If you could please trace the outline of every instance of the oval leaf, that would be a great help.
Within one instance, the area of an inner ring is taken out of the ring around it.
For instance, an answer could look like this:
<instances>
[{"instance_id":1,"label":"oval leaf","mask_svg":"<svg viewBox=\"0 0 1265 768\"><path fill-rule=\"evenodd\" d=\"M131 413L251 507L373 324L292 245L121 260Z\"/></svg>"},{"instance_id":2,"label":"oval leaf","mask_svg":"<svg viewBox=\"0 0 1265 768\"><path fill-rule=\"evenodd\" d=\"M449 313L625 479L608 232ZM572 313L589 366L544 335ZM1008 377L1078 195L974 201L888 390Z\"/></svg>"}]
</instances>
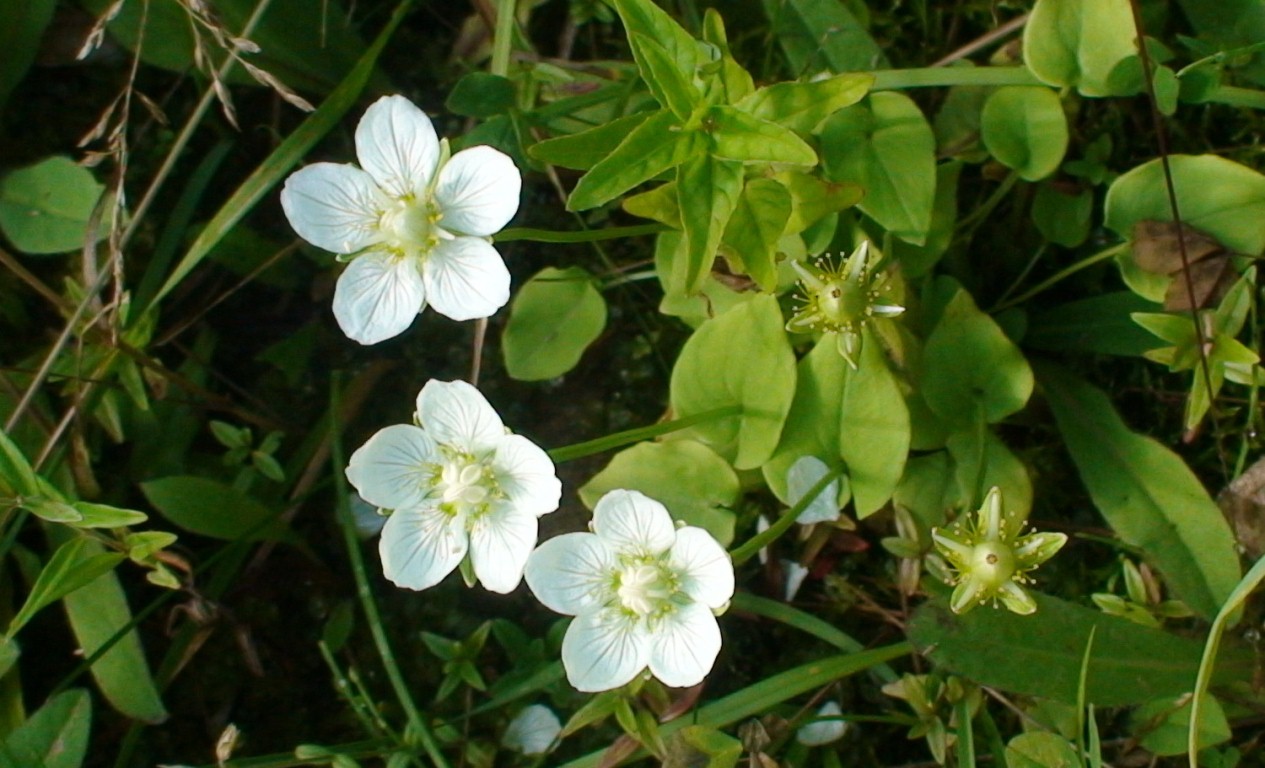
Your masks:
<instances>
[{"instance_id":1,"label":"oval leaf","mask_svg":"<svg viewBox=\"0 0 1265 768\"><path fill-rule=\"evenodd\" d=\"M53 254L77 250L84 246L90 216L104 190L88 170L66 157L54 156L34 165L11 172L0 180L0 228L17 249L30 254ZM98 239L105 234L99 231Z\"/></svg>"},{"instance_id":2,"label":"oval leaf","mask_svg":"<svg viewBox=\"0 0 1265 768\"><path fill-rule=\"evenodd\" d=\"M582 268L572 267L564 270L546 268L531 278L520 290L511 307L511 313L502 338L506 369L511 377L521 380L540 380L553 378L569 371L577 364L585 348L599 336L605 327L607 312L606 302L593 285L592 276Z\"/></svg>"},{"instance_id":3,"label":"oval leaf","mask_svg":"<svg viewBox=\"0 0 1265 768\"><path fill-rule=\"evenodd\" d=\"M275 526L266 523L275 516L272 510L238 490L210 479L191 476L173 476L142 483L141 489L148 500L165 518L180 527L191 532L216 538L235 540L247 535L254 537L267 536Z\"/></svg>"},{"instance_id":4,"label":"oval leaf","mask_svg":"<svg viewBox=\"0 0 1265 768\"><path fill-rule=\"evenodd\" d=\"M982 139L986 147L999 162L1015 170L1022 179L1036 181L1052 174L1062 161L1068 145L1068 128L1061 102L1056 93L1048 88L1032 86L1011 86L998 89L986 101L981 118Z\"/></svg>"},{"instance_id":5,"label":"oval leaf","mask_svg":"<svg viewBox=\"0 0 1265 768\"><path fill-rule=\"evenodd\" d=\"M1135 44L1136 33L1129 0L1038 0L1028 19L1023 36L1024 61L1034 75L1044 83L1055 86L1074 86L1085 96L1104 96L1113 94L1109 81L1112 70L1123 60L1138 53Z\"/></svg>"},{"instance_id":6,"label":"oval leaf","mask_svg":"<svg viewBox=\"0 0 1265 768\"><path fill-rule=\"evenodd\" d=\"M858 518L862 518L878 510L890 499L902 476L911 438L910 417L900 386L889 368L879 339L867 329L864 334L857 370L847 369L842 406L840 410L839 449L846 466Z\"/></svg>"}]
</instances>

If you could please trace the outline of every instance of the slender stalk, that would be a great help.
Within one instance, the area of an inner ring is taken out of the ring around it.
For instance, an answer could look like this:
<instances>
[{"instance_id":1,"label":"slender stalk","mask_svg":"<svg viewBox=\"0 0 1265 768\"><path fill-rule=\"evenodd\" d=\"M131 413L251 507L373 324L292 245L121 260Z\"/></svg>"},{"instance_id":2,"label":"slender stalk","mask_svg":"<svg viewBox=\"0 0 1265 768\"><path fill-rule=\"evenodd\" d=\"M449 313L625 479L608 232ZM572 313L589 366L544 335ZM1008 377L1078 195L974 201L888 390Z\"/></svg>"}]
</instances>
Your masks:
<instances>
[{"instance_id":1,"label":"slender stalk","mask_svg":"<svg viewBox=\"0 0 1265 768\"><path fill-rule=\"evenodd\" d=\"M1047 290L1068 277L1088 267L1115 256L1128 248L1128 242L1115 245L1079 261L1067 267L1025 292L1004 302L997 305L990 310L990 314L995 314L1009 308L1023 303L1034 296Z\"/></svg>"},{"instance_id":2,"label":"slender stalk","mask_svg":"<svg viewBox=\"0 0 1265 768\"><path fill-rule=\"evenodd\" d=\"M562 463L677 431L694 425L742 414L741 405L730 405L670 421L623 431L592 440L555 449L548 452L554 463Z\"/></svg>"},{"instance_id":3,"label":"slender stalk","mask_svg":"<svg viewBox=\"0 0 1265 768\"><path fill-rule=\"evenodd\" d=\"M530 228L511 228L503 230L494 237L494 241L498 243L509 242L521 240L544 243L583 243L653 234L670 230L667 226L660 224L645 224L640 225L580 231L560 231Z\"/></svg>"},{"instance_id":4,"label":"slender stalk","mask_svg":"<svg viewBox=\"0 0 1265 768\"><path fill-rule=\"evenodd\" d=\"M337 514L343 530L344 539L357 589L357 594L374 642L393 690L408 719L411 732L419 739L424 750L437 768L449 768L449 764L439 747L439 743L414 702L393 654L371 591L364 562L349 505L347 489L343 471L345 464L340 435L337 430L337 418L331 420L332 429L330 454L337 497ZM331 389L331 411L338 414L341 395L339 381L335 377Z\"/></svg>"},{"instance_id":5,"label":"slender stalk","mask_svg":"<svg viewBox=\"0 0 1265 768\"><path fill-rule=\"evenodd\" d=\"M735 566L742 564L778 538L789 529L799 516L830 484L842 474L842 470L837 469L828 473L810 488L799 501L784 513L766 530L754 536L743 544L729 552Z\"/></svg>"},{"instance_id":6,"label":"slender stalk","mask_svg":"<svg viewBox=\"0 0 1265 768\"><path fill-rule=\"evenodd\" d=\"M491 74L507 78L512 49L512 43L515 20L516 0L500 0L497 5L496 27L494 32L493 49L490 67Z\"/></svg>"}]
</instances>

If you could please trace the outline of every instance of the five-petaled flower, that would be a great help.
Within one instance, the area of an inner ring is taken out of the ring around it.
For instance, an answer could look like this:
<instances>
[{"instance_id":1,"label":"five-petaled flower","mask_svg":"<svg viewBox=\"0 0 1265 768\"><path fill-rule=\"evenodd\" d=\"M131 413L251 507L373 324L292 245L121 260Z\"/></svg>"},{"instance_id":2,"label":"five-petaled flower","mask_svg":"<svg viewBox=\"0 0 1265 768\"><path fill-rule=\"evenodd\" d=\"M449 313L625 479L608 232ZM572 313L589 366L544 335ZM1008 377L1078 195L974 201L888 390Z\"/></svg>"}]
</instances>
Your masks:
<instances>
[{"instance_id":1,"label":"five-petaled flower","mask_svg":"<svg viewBox=\"0 0 1265 768\"><path fill-rule=\"evenodd\" d=\"M602 497L594 509L591 533L568 533L543 543L529 558L524 578L538 599L551 610L576 616L564 636L561 653L568 680L578 691L593 692L616 688L631 681L646 668L667 686L686 687L700 683L712 668L722 642L714 612L724 609L734 592L734 570L729 556L710 534L698 527L675 527L665 506L635 491L615 490Z\"/></svg>"},{"instance_id":2,"label":"five-petaled flower","mask_svg":"<svg viewBox=\"0 0 1265 768\"><path fill-rule=\"evenodd\" d=\"M508 433L498 415L478 390L463 381L428 381L417 397L417 425L396 425L380 430L352 455L346 474L365 501L392 511L381 534L380 550L385 576L399 586L421 591L439 582L468 556L475 576L488 590L507 594L519 585L528 556L537 542L537 518L558 508L562 488L547 453L525 438Z\"/></svg>"},{"instance_id":3,"label":"five-petaled flower","mask_svg":"<svg viewBox=\"0 0 1265 768\"><path fill-rule=\"evenodd\" d=\"M334 297L334 313L345 335L363 344L373 344L404 332L427 304L455 321L491 316L508 301L510 277L502 259L487 238L506 225L518 210L522 180L511 158L488 146L475 146L450 156L446 139L441 142L426 114L402 96L387 96L369 107L356 129L355 142L360 167L323 162L310 165L289 176L280 197L292 227L304 240L352 260L339 278Z\"/></svg>"}]
</instances>

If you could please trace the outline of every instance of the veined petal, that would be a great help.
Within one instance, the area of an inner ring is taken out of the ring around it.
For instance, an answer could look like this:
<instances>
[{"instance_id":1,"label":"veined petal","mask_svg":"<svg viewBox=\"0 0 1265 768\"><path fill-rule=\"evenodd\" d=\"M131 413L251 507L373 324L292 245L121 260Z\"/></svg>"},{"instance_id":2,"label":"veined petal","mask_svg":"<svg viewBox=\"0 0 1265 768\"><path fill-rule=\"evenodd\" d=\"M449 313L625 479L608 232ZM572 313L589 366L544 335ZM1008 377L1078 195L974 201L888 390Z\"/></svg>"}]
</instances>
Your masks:
<instances>
[{"instance_id":1,"label":"veined petal","mask_svg":"<svg viewBox=\"0 0 1265 768\"><path fill-rule=\"evenodd\" d=\"M561 657L570 684L581 692L598 692L619 687L631 681L649 662L651 640L641 622L616 608L609 608L585 613L577 617L567 629L561 648Z\"/></svg>"},{"instance_id":2,"label":"veined petal","mask_svg":"<svg viewBox=\"0 0 1265 768\"><path fill-rule=\"evenodd\" d=\"M528 586L539 601L553 611L564 614L575 615L596 610L613 598L614 573L617 566L614 553L596 535L589 533L569 533L552 538L535 549L528 558L524 574Z\"/></svg>"},{"instance_id":3,"label":"veined petal","mask_svg":"<svg viewBox=\"0 0 1265 768\"><path fill-rule=\"evenodd\" d=\"M537 519L535 515L518 510L510 503L503 502L493 505L489 511L469 524L470 554L475 573L482 585L490 591L504 594L513 591L522 580L524 567L537 541Z\"/></svg>"},{"instance_id":4,"label":"veined petal","mask_svg":"<svg viewBox=\"0 0 1265 768\"><path fill-rule=\"evenodd\" d=\"M429 117L405 97L394 95L381 98L366 111L356 129L355 142L359 164L368 172L381 188L397 199L410 195L425 195L440 157L439 140Z\"/></svg>"},{"instance_id":5,"label":"veined petal","mask_svg":"<svg viewBox=\"0 0 1265 768\"><path fill-rule=\"evenodd\" d=\"M417 413L422 426L437 443L470 452L480 452L497 448L506 437L504 425L499 416L478 389L463 381L445 382L431 379L423 387L416 400Z\"/></svg>"},{"instance_id":6,"label":"veined petal","mask_svg":"<svg viewBox=\"0 0 1265 768\"><path fill-rule=\"evenodd\" d=\"M668 563L680 580L681 589L695 601L712 609L724 606L733 596L735 585L734 567L728 554L710 534L698 527L688 526L676 531L676 540L669 551Z\"/></svg>"},{"instance_id":7,"label":"veined petal","mask_svg":"<svg viewBox=\"0 0 1265 768\"><path fill-rule=\"evenodd\" d=\"M338 278L333 301L333 311L340 327L348 337L362 344L372 344L394 337L407 329L425 305L425 289L414 259L397 257L386 252L369 252L355 258Z\"/></svg>"},{"instance_id":8,"label":"veined petal","mask_svg":"<svg viewBox=\"0 0 1265 768\"><path fill-rule=\"evenodd\" d=\"M561 494L561 484L555 473L555 467L546 452L521 435L507 435L502 438L496 450L495 467L497 483L517 509L538 516L554 511L558 508Z\"/></svg>"},{"instance_id":9,"label":"veined petal","mask_svg":"<svg viewBox=\"0 0 1265 768\"><path fill-rule=\"evenodd\" d=\"M380 430L352 454L346 472L348 479L366 501L376 506L392 510L419 505L426 498L430 467L440 458L435 444L423 429L410 425L395 425Z\"/></svg>"},{"instance_id":10,"label":"veined petal","mask_svg":"<svg viewBox=\"0 0 1265 768\"><path fill-rule=\"evenodd\" d=\"M695 603L680 608L662 618L653 631L649 664L652 674L667 686L674 687L689 687L700 683L712 668L721 647L721 638L717 621L708 608L701 604Z\"/></svg>"},{"instance_id":11,"label":"veined petal","mask_svg":"<svg viewBox=\"0 0 1265 768\"><path fill-rule=\"evenodd\" d=\"M521 187L521 174L511 159L502 152L488 146L476 146L457 153L441 168L434 192L434 200L442 215L442 225L445 229L465 235L489 236L499 231L513 218L519 207Z\"/></svg>"},{"instance_id":12,"label":"veined petal","mask_svg":"<svg viewBox=\"0 0 1265 768\"><path fill-rule=\"evenodd\" d=\"M609 547L618 552L652 555L658 555L668 550L676 540L677 532L674 527L670 515L662 504L636 491L619 489L611 491L602 497L596 504L593 515L592 529Z\"/></svg>"},{"instance_id":13,"label":"veined petal","mask_svg":"<svg viewBox=\"0 0 1265 768\"><path fill-rule=\"evenodd\" d=\"M291 225L300 237L322 249L340 254L349 254L384 241L379 226L380 216L389 203L370 175L350 165L316 162L288 176L280 196L283 209Z\"/></svg>"},{"instance_id":14,"label":"veined petal","mask_svg":"<svg viewBox=\"0 0 1265 768\"><path fill-rule=\"evenodd\" d=\"M437 584L461 562L468 550L468 539L461 519L444 513L435 508L412 508L395 511L388 519L382 533L379 549L385 576L398 586L416 590L422 590Z\"/></svg>"},{"instance_id":15,"label":"veined petal","mask_svg":"<svg viewBox=\"0 0 1265 768\"><path fill-rule=\"evenodd\" d=\"M490 243L475 237L457 237L439 242L426 259L422 270L428 298L437 311L452 319L461 321L491 316L509 301L510 276L500 255Z\"/></svg>"},{"instance_id":16,"label":"veined petal","mask_svg":"<svg viewBox=\"0 0 1265 768\"><path fill-rule=\"evenodd\" d=\"M829 467L816 456L806 455L796 460L787 472L787 491L789 503L793 506L799 503L806 493L830 471ZM826 488L818 494L798 516L796 522L803 525L839 520L840 514L838 502L840 486L838 478L828 484Z\"/></svg>"}]
</instances>

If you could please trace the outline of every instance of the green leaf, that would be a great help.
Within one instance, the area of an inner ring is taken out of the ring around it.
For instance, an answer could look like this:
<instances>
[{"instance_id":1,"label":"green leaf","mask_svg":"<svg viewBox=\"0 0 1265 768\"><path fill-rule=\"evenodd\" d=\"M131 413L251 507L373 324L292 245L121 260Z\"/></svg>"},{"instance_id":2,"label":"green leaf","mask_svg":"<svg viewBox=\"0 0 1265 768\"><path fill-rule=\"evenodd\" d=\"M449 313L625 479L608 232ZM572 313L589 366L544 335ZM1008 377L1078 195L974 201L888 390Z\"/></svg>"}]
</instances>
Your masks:
<instances>
[{"instance_id":1,"label":"green leaf","mask_svg":"<svg viewBox=\"0 0 1265 768\"><path fill-rule=\"evenodd\" d=\"M276 534L278 525L267 522L276 517L273 510L231 486L206 478L191 476L171 476L142 483L141 488L146 498L166 519L190 532L227 540L236 540L248 535L258 538Z\"/></svg>"},{"instance_id":2,"label":"green leaf","mask_svg":"<svg viewBox=\"0 0 1265 768\"><path fill-rule=\"evenodd\" d=\"M591 510L608 491L623 489L640 491L664 504L674 519L703 528L726 547L733 541L735 517L733 510L740 499L739 479L730 465L706 445L692 440L672 440L665 442L640 443L615 454L608 465L579 489L580 500Z\"/></svg>"},{"instance_id":3,"label":"green leaf","mask_svg":"<svg viewBox=\"0 0 1265 768\"><path fill-rule=\"evenodd\" d=\"M1255 224L1265 219L1265 176L1251 168L1214 155L1170 155L1169 162L1182 220L1187 225L1212 235L1232 252L1258 256L1265 251L1265 229ZM1132 238L1134 225L1143 220L1172 221L1173 217L1167 194L1161 161L1156 159L1137 167L1117 178L1108 191L1105 201L1105 224L1127 241Z\"/></svg>"},{"instance_id":4,"label":"green leaf","mask_svg":"<svg viewBox=\"0 0 1265 768\"><path fill-rule=\"evenodd\" d=\"M1032 315L1023 341L1025 346L1035 349L1058 351L1074 351L1127 356L1138 356L1163 345L1131 319L1131 314L1141 312L1158 312L1162 307L1130 291L1117 291L1085 299L1076 300Z\"/></svg>"},{"instance_id":5,"label":"green leaf","mask_svg":"<svg viewBox=\"0 0 1265 768\"><path fill-rule=\"evenodd\" d=\"M639 34L650 40L656 41L665 51L677 71L685 74L687 80L692 80L699 63L699 48L696 40L668 14L650 0L613 0L612 4L619 14L628 35ZM636 63L643 74L648 70L639 57ZM635 58L639 55L638 47L632 46Z\"/></svg>"},{"instance_id":6,"label":"green leaf","mask_svg":"<svg viewBox=\"0 0 1265 768\"><path fill-rule=\"evenodd\" d=\"M528 150L528 155L538 161L566 168L581 170L589 170L608 156L637 128L649 117L663 114L663 112L639 112L610 121L602 125L570 135L549 139L532 145Z\"/></svg>"},{"instance_id":7,"label":"green leaf","mask_svg":"<svg viewBox=\"0 0 1265 768\"><path fill-rule=\"evenodd\" d=\"M1066 152L1068 144L1068 131L1066 118L1058 95L1048 88L1033 86L1010 86L997 89L986 101L981 117L981 135L986 148L999 162L1016 171L1022 179L1036 181L1052 174L1057 170Z\"/></svg>"},{"instance_id":8,"label":"green leaf","mask_svg":"<svg viewBox=\"0 0 1265 768\"><path fill-rule=\"evenodd\" d=\"M13 88L20 82L35 59L45 30L53 17L56 0L28 0L0 4L0 49L6 53L0 60L0 108L1 112Z\"/></svg>"},{"instance_id":9,"label":"green leaf","mask_svg":"<svg viewBox=\"0 0 1265 768\"><path fill-rule=\"evenodd\" d=\"M70 689L52 697L25 722L7 736L0 751L0 765L28 768L79 768L86 757L92 717L92 706L90 694L84 689Z\"/></svg>"},{"instance_id":10,"label":"green leaf","mask_svg":"<svg viewBox=\"0 0 1265 768\"><path fill-rule=\"evenodd\" d=\"M845 3L823 2L816 0L761 0L771 27L771 35L776 38L787 58L792 72L799 73L814 73L824 69L833 72L866 71L885 68L888 64L881 49Z\"/></svg>"},{"instance_id":11,"label":"green leaf","mask_svg":"<svg viewBox=\"0 0 1265 768\"><path fill-rule=\"evenodd\" d=\"M29 254L56 254L80 249L84 246L90 217L104 190L88 170L66 157L54 156L33 165L13 171L0 179L0 229L17 249ZM104 236L104 231L98 231L97 240Z\"/></svg>"},{"instance_id":12,"label":"green leaf","mask_svg":"<svg viewBox=\"0 0 1265 768\"><path fill-rule=\"evenodd\" d=\"M292 168L334 127L357 100L370 79L377 58L404 17L409 5L408 0L401 0L387 24L345 77L316 110L267 157L235 191L203 229L157 293L150 305L155 305L180 283ZM138 4L126 2L125 7L140 8ZM300 23L297 28L304 29L309 25ZM310 14L301 18L311 19Z\"/></svg>"},{"instance_id":13,"label":"green leaf","mask_svg":"<svg viewBox=\"0 0 1265 768\"><path fill-rule=\"evenodd\" d=\"M1180 755L1187 752L1192 700L1189 694L1147 702L1133 711L1131 719L1133 732L1140 737L1141 746L1160 756ZM1225 713L1217 699L1206 692L1200 700L1197 744L1200 749L1228 741L1232 735Z\"/></svg>"},{"instance_id":14,"label":"green leaf","mask_svg":"<svg viewBox=\"0 0 1265 768\"><path fill-rule=\"evenodd\" d=\"M8 496L36 496L42 494L41 482L22 451L5 430L0 430L0 491Z\"/></svg>"},{"instance_id":15,"label":"green leaf","mask_svg":"<svg viewBox=\"0 0 1265 768\"><path fill-rule=\"evenodd\" d=\"M779 83L761 88L733 106L759 119L774 122L791 130L802 133L812 133L821 122L838 110L855 104L867 94L874 78L868 72L839 75L821 80Z\"/></svg>"},{"instance_id":16,"label":"green leaf","mask_svg":"<svg viewBox=\"0 0 1265 768\"><path fill-rule=\"evenodd\" d=\"M1023 42L1025 63L1035 76L1047 85L1076 87L1081 94L1088 96L1114 95L1108 83L1112 70L1121 61L1138 53L1134 41L1137 36L1130 7L1129 0L1039 0L1031 12L1024 30Z\"/></svg>"},{"instance_id":17,"label":"green leaf","mask_svg":"<svg viewBox=\"0 0 1265 768\"><path fill-rule=\"evenodd\" d=\"M794 395L775 454L762 466L762 473L769 487L781 502L790 504L786 473L799 458L808 455L814 456L837 468L837 459L840 455L840 415L844 398L847 364L839 353L833 336L825 336L798 362ZM846 503L851 494L845 474L840 501Z\"/></svg>"},{"instance_id":18,"label":"green leaf","mask_svg":"<svg viewBox=\"0 0 1265 768\"><path fill-rule=\"evenodd\" d=\"M893 92L877 92L855 105L839 111L822 125L820 136L826 174L830 179L858 183L865 189L865 196L859 204L861 210L898 238L922 245L930 229L935 195L935 140L929 125L916 104L908 96Z\"/></svg>"},{"instance_id":19,"label":"green leaf","mask_svg":"<svg viewBox=\"0 0 1265 768\"><path fill-rule=\"evenodd\" d=\"M568 210L577 211L589 209L605 203L639 184L680 165L702 149L702 140L697 132L679 130L676 117L669 111L662 110L647 118L629 132L616 148L580 179L567 201Z\"/></svg>"},{"instance_id":20,"label":"green leaf","mask_svg":"<svg viewBox=\"0 0 1265 768\"><path fill-rule=\"evenodd\" d=\"M1056 366L1045 364L1040 367L1041 385L1068 449L1093 500L1109 524L1125 543L1138 548L1163 574L1173 593L1200 616L1211 619L1237 584L1241 574L1233 534L1215 502L1180 457L1151 438L1134 433L1124 424L1104 393Z\"/></svg>"},{"instance_id":21,"label":"green leaf","mask_svg":"<svg viewBox=\"0 0 1265 768\"><path fill-rule=\"evenodd\" d=\"M1076 747L1063 737L1055 733L1042 731L1034 731L1016 736L1006 745L1005 755L1009 768L1081 768L1082 764L1077 754Z\"/></svg>"},{"instance_id":22,"label":"green leaf","mask_svg":"<svg viewBox=\"0 0 1265 768\"><path fill-rule=\"evenodd\" d=\"M5 634L12 638L40 610L112 570L125 556L118 553L101 553L89 556L84 554L89 542L88 538L76 537L59 547L41 571L23 605L11 621Z\"/></svg>"},{"instance_id":23,"label":"green leaf","mask_svg":"<svg viewBox=\"0 0 1265 768\"><path fill-rule=\"evenodd\" d=\"M743 173L741 164L733 161L721 160L706 154L696 154L679 169L677 182L678 202L687 243L687 266L683 290L688 296L699 292L710 272L727 225L742 193Z\"/></svg>"},{"instance_id":24,"label":"green leaf","mask_svg":"<svg viewBox=\"0 0 1265 768\"><path fill-rule=\"evenodd\" d=\"M925 399L932 411L949 425L962 428L972 428L981 418L988 423L995 423L1023 408L1031 394L1033 386L1032 371L1023 355L992 318L978 309L969 293L958 286L926 343L920 380ZM943 278L946 287L951 279Z\"/></svg>"},{"instance_id":25,"label":"green leaf","mask_svg":"<svg viewBox=\"0 0 1265 768\"><path fill-rule=\"evenodd\" d=\"M1070 248L1078 246L1088 238L1093 211L1094 193L1087 189L1069 193L1050 183L1044 183L1037 188L1032 207L1032 219L1038 230L1048 241Z\"/></svg>"},{"instance_id":26,"label":"green leaf","mask_svg":"<svg viewBox=\"0 0 1265 768\"><path fill-rule=\"evenodd\" d=\"M760 177L748 179L724 231L723 240L734 273L748 275L758 284L761 290L771 292L777 288L777 244L784 232L792 209L792 195L783 185L772 179Z\"/></svg>"},{"instance_id":27,"label":"green leaf","mask_svg":"<svg viewBox=\"0 0 1265 768\"><path fill-rule=\"evenodd\" d=\"M1027 519L1032 507L1033 489L1026 467L992 431L975 429L956 433L948 437L947 448L954 461L954 472L958 488L958 498L951 506L973 509L981 504L990 488L997 487L1001 489L1006 508L1020 519Z\"/></svg>"},{"instance_id":28,"label":"green leaf","mask_svg":"<svg viewBox=\"0 0 1265 768\"><path fill-rule=\"evenodd\" d=\"M857 184L827 181L801 171L788 170L779 172L773 177L791 192L792 208L786 227L785 234L799 234L828 216L855 205L864 197L864 189Z\"/></svg>"},{"instance_id":29,"label":"green leaf","mask_svg":"<svg viewBox=\"0 0 1265 768\"><path fill-rule=\"evenodd\" d=\"M845 385L840 413L839 442L840 453L846 465L857 516L863 518L878 510L890 499L902 476L911 440L910 418L900 386L887 364L880 340L867 327L862 334L862 344L858 368L845 370Z\"/></svg>"},{"instance_id":30,"label":"green leaf","mask_svg":"<svg viewBox=\"0 0 1265 768\"><path fill-rule=\"evenodd\" d=\"M1034 615L1021 616L1002 609L984 608L961 615L953 614L945 600L936 598L916 610L907 630L912 641L936 666L979 683L1014 693L1049 698L1075 705L1088 636L1095 631L1086 678L1087 701L1101 707L1129 706L1162 696L1176 696L1189 690L1200 660L1203 643L1147 627L1088 608L1030 591L1039 607ZM1243 666L1252 664L1248 654L1238 654L1221 669L1225 679L1239 679Z\"/></svg>"},{"instance_id":31,"label":"green leaf","mask_svg":"<svg viewBox=\"0 0 1265 768\"><path fill-rule=\"evenodd\" d=\"M692 725L681 729L670 736L666 741L667 751L662 764L662 768L732 768L737 765L744 752L743 743L737 739L713 728L700 725Z\"/></svg>"},{"instance_id":32,"label":"green leaf","mask_svg":"<svg viewBox=\"0 0 1265 768\"><path fill-rule=\"evenodd\" d=\"M56 523L79 523L83 518L82 514L71 505L56 499L52 499L40 496L23 497L21 506L43 520Z\"/></svg>"},{"instance_id":33,"label":"green leaf","mask_svg":"<svg viewBox=\"0 0 1265 768\"><path fill-rule=\"evenodd\" d=\"M0 636L0 678L7 674L16 662L20 656L20 647L16 640Z\"/></svg>"},{"instance_id":34,"label":"green leaf","mask_svg":"<svg viewBox=\"0 0 1265 768\"><path fill-rule=\"evenodd\" d=\"M938 164L936 171L936 183L930 228L923 243L916 245L903 240L893 240L891 244L891 255L899 262L903 276L909 280L928 274L948 250L954 238L958 218L957 203L958 180L963 164L960 160Z\"/></svg>"},{"instance_id":35,"label":"green leaf","mask_svg":"<svg viewBox=\"0 0 1265 768\"><path fill-rule=\"evenodd\" d=\"M670 55L662 45L643 34L630 31L629 39L644 81L657 101L684 122L690 117L701 100L701 95L691 81L693 71L683 72L676 67Z\"/></svg>"},{"instance_id":36,"label":"green leaf","mask_svg":"<svg viewBox=\"0 0 1265 768\"><path fill-rule=\"evenodd\" d=\"M739 469L759 468L775 450L795 389L795 361L783 327L784 321L775 296L760 295L703 324L686 342L673 369L670 386L672 410L679 418L734 404L742 406L743 414L694 426L681 432L682 437L693 437L709 445Z\"/></svg>"},{"instance_id":37,"label":"green leaf","mask_svg":"<svg viewBox=\"0 0 1265 768\"><path fill-rule=\"evenodd\" d=\"M152 724L160 723L168 717L148 667L138 633L133 629L116 638L118 631L132 622L132 615L116 574L110 571L64 597L63 602L72 628L85 657L91 657L111 642L111 647L92 665L91 672L102 694L111 705L125 715ZM86 540L80 555L87 560L103 554L103 549L94 541ZM65 542L73 535L54 526L48 529L50 540Z\"/></svg>"},{"instance_id":38,"label":"green leaf","mask_svg":"<svg viewBox=\"0 0 1265 768\"><path fill-rule=\"evenodd\" d=\"M513 82L507 78L483 72L469 72L454 85L445 102L445 107L453 113L480 119L485 119L508 113L516 104L516 94Z\"/></svg>"},{"instance_id":39,"label":"green leaf","mask_svg":"<svg viewBox=\"0 0 1265 768\"><path fill-rule=\"evenodd\" d=\"M797 136L795 132L776 123L755 117L734 107L719 105L709 108L703 118L703 128L710 136L713 154L718 158L743 162L756 162L779 163L811 166L817 164L817 156L812 147Z\"/></svg>"},{"instance_id":40,"label":"green leaf","mask_svg":"<svg viewBox=\"0 0 1265 768\"><path fill-rule=\"evenodd\" d=\"M607 314L606 302L594 286L592 276L582 268L572 267L563 270L547 268L536 274L520 289L511 306L511 313L502 338L506 369L511 377L521 380L542 380L560 376L575 367L584 351L604 330Z\"/></svg>"},{"instance_id":41,"label":"green leaf","mask_svg":"<svg viewBox=\"0 0 1265 768\"><path fill-rule=\"evenodd\" d=\"M74 525L81 528L115 528L136 525L146 521L148 516L139 511L83 501L77 501L70 504L80 515L80 519Z\"/></svg>"}]
</instances>

